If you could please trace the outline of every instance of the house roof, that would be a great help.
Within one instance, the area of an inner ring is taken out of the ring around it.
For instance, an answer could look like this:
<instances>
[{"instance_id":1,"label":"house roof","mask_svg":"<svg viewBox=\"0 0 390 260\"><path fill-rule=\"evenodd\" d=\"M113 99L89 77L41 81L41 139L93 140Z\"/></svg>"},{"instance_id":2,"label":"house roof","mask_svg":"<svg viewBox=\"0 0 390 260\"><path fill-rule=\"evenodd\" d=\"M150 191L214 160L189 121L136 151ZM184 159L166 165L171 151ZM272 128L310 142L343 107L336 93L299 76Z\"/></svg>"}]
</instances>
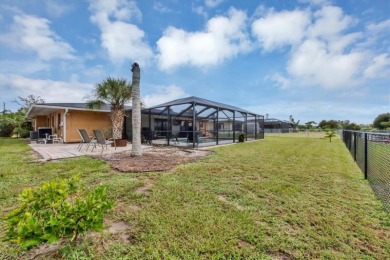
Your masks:
<instances>
[{"instance_id":1,"label":"house roof","mask_svg":"<svg viewBox=\"0 0 390 260\"><path fill-rule=\"evenodd\" d=\"M39 115L47 115L60 109L82 110L87 111L106 112L110 112L111 110L110 106L109 104L105 104L99 109L92 109L88 108L87 103L45 103L41 104L33 104L28 111L26 115L27 118L31 118L36 116ZM125 106L125 109L131 109L131 107L129 106Z\"/></svg>"},{"instance_id":2,"label":"house roof","mask_svg":"<svg viewBox=\"0 0 390 260\"><path fill-rule=\"evenodd\" d=\"M264 123L281 123L292 124L290 121L277 119L275 118L266 118L268 119L264 119Z\"/></svg>"},{"instance_id":3,"label":"house roof","mask_svg":"<svg viewBox=\"0 0 390 260\"><path fill-rule=\"evenodd\" d=\"M152 110L152 114L159 114L169 107L172 106L191 104L195 103L197 105L203 106L211 108L218 108L221 110L237 111L238 112L252 115L256 115L256 114L238 107L225 104L193 96L185 98L179 99L168 102L155 106L143 109L143 111L148 110ZM26 115L27 118L31 118L40 115L47 115L60 109L83 110L88 111L92 110L98 112L111 112L110 104L105 104L99 109L92 109L88 108L87 103L44 103L42 104L33 104L30 108ZM130 106L125 106L125 110L130 110L133 108ZM181 114L185 114L184 110Z\"/></svg>"},{"instance_id":4,"label":"house roof","mask_svg":"<svg viewBox=\"0 0 390 260\"><path fill-rule=\"evenodd\" d=\"M155 106L147 108L148 109L153 109L166 107L178 105L188 104L195 103L195 104L204 106L208 107L219 108L223 110L237 111L243 113L252 114L250 115L255 115L255 113L248 111L238 107L221 103L193 96L189 97L175 100L168 102Z\"/></svg>"}]
</instances>

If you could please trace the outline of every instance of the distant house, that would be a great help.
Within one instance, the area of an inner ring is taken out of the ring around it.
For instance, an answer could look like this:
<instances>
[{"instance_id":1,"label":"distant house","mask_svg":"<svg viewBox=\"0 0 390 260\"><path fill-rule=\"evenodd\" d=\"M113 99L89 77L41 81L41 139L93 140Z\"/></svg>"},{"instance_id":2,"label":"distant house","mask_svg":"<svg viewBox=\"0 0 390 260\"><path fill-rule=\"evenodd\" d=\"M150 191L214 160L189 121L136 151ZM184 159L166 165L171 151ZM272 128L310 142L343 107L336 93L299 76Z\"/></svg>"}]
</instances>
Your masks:
<instances>
[{"instance_id":1,"label":"distant house","mask_svg":"<svg viewBox=\"0 0 390 260\"><path fill-rule=\"evenodd\" d=\"M292 122L281 120L274 118L266 118L268 119L264 119L264 132L267 133L288 133L293 131L296 130L296 124L295 126Z\"/></svg>"},{"instance_id":2,"label":"distant house","mask_svg":"<svg viewBox=\"0 0 390 260\"><path fill-rule=\"evenodd\" d=\"M148 108L142 109L142 126L143 132L153 133L152 138L161 143L171 145L175 145L179 143L180 146L186 145L194 147L200 143L204 145L216 145L224 143L238 142L238 135L242 133L246 134L247 140L262 139L264 135L263 123L264 117L237 107L196 97L189 97L172 101L159 105ZM45 104L33 104L27 114L27 117L34 120L34 129L45 128L51 128L53 133L58 135L63 138L64 142L80 142L80 137L75 129L85 128L91 136L93 129L109 129L111 126L111 121L109 117L110 105L105 105L100 110L87 108L86 103L47 103ZM131 139L132 134L131 117L131 107L127 107L125 121L125 136Z\"/></svg>"}]
</instances>

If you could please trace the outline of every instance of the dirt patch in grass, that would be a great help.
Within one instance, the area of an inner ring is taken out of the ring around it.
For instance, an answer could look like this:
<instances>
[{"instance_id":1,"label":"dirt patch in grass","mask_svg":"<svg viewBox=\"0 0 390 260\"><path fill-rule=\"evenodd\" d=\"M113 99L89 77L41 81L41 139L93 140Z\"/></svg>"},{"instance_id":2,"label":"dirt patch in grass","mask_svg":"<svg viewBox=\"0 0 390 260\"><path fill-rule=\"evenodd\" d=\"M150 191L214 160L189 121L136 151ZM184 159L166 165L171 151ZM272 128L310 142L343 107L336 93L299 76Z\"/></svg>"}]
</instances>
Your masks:
<instances>
[{"instance_id":1,"label":"dirt patch in grass","mask_svg":"<svg viewBox=\"0 0 390 260\"><path fill-rule=\"evenodd\" d=\"M110 164L112 168L122 172L142 172L165 171L169 170L180 164L191 162L208 155L212 154L212 151L196 150L189 150L181 149L174 147L153 147L153 149L143 153L143 155L139 157L132 157L129 152L125 152L120 154L99 156L98 158L100 158L106 161Z\"/></svg>"},{"instance_id":2,"label":"dirt patch in grass","mask_svg":"<svg viewBox=\"0 0 390 260\"><path fill-rule=\"evenodd\" d=\"M150 189L151 189L153 185L153 181L149 179L147 179L146 181L145 179L144 185L138 188L137 191L139 193L145 195L149 195Z\"/></svg>"}]
</instances>

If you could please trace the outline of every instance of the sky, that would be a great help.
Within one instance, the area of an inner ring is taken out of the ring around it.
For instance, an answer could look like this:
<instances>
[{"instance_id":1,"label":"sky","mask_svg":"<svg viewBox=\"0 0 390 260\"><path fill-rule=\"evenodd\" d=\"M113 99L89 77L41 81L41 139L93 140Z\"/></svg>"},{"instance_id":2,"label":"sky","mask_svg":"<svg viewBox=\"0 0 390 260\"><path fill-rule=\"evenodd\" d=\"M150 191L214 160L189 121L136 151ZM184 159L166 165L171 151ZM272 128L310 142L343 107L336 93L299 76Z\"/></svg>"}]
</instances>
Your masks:
<instances>
[{"instance_id":1,"label":"sky","mask_svg":"<svg viewBox=\"0 0 390 260\"><path fill-rule=\"evenodd\" d=\"M195 96L240 107L270 118L288 120L290 115L301 122L328 120L348 120L360 124L369 124L381 113L390 112L390 0L299 0L295 1L275 0L252 1L206 0L145 0L141 1L121 0L1 0L0 5L0 103L13 112L20 107L14 100L30 95L39 96L47 102L86 102L95 85L108 77L124 78L131 82L131 65L136 61L141 67L141 95L145 106L152 106L183 97Z\"/></svg>"}]
</instances>

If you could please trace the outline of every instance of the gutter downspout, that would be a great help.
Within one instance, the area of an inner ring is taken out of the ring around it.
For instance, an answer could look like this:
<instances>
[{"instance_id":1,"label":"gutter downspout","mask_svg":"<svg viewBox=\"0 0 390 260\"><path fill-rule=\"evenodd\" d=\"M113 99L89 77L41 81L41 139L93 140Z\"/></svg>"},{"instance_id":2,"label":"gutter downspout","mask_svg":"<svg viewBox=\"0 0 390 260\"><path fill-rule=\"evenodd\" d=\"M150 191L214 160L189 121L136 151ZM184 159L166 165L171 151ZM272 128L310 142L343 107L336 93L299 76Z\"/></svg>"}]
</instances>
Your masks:
<instances>
[{"instance_id":1,"label":"gutter downspout","mask_svg":"<svg viewBox=\"0 0 390 260\"><path fill-rule=\"evenodd\" d=\"M64 134L64 143L67 143L67 131L66 133L67 127L67 119L68 109L65 109L64 118L63 128Z\"/></svg>"}]
</instances>

